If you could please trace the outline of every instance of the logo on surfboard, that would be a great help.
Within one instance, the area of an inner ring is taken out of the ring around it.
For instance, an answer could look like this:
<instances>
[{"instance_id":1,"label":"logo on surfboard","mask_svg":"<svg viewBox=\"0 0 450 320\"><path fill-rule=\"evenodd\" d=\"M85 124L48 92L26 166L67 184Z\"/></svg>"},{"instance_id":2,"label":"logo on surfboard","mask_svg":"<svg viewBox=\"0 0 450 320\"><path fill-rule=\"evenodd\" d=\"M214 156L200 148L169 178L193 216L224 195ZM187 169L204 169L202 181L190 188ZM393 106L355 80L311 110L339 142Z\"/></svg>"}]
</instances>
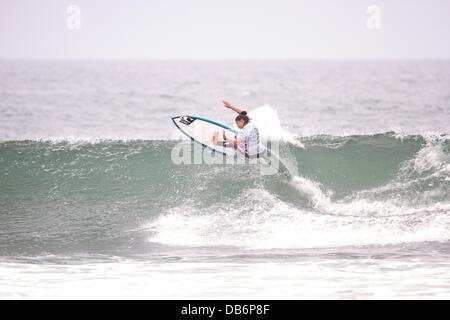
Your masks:
<instances>
[{"instance_id":1,"label":"logo on surfboard","mask_svg":"<svg viewBox=\"0 0 450 320\"><path fill-rule=\"evenodd\" d=\"M195 118L187 117L182 117L180 120L180 122L184 124L189 126L190 124L196 120Z\"/></svg>"}]
</instances>

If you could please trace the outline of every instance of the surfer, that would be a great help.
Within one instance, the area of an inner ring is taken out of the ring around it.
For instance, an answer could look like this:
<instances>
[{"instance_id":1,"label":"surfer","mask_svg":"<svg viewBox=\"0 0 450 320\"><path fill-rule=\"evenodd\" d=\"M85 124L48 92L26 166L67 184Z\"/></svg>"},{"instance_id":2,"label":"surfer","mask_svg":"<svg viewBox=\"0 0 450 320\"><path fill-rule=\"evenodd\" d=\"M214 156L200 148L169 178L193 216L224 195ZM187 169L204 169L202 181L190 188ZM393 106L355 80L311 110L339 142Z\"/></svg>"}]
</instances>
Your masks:
<instances>
[{"instance_id":1,"label":"surfer","mask_svg":"<svg viewBox=\"0 0 450 320\"><path fill-rule=\"evenodd\" d=\"M227 101L223 101L224 106L238 113L238 115L235 119L236 125L240 129L235 137L233 138L226 137L224 130L223 133L223 140L221 143L225 146L230 146L235 148L245 155L246 158L261 158L265 151L265 146L261 143L258 128L253 124L252 119L248 116L246 111L244 111L237 107L231 105L231 103ZM219 144L218 137L218 131L213 137L213 141L215 144Z\"/></svg>"}]
</instances>

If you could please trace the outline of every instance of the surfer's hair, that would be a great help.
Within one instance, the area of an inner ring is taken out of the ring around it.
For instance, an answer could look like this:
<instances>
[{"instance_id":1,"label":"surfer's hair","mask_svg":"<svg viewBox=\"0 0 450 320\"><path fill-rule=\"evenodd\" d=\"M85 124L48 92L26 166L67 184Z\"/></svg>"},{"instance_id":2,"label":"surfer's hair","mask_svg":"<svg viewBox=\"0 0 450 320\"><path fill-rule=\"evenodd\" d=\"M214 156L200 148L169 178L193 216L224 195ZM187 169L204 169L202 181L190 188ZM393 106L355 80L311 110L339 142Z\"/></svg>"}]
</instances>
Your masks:
<instances>
[{"instance_id":1,"label":"surfer's hair","mask_svg":"<svg viewBox=\"0 0 450 320\"><path fill-rule=\"evenodd\" d=\"M244 120L245 124L248 124L249 120L249 116L248 118L247 113L246 111L242 111L235 119L236 122L240 120Z\"/></svg>"}]
</instances>

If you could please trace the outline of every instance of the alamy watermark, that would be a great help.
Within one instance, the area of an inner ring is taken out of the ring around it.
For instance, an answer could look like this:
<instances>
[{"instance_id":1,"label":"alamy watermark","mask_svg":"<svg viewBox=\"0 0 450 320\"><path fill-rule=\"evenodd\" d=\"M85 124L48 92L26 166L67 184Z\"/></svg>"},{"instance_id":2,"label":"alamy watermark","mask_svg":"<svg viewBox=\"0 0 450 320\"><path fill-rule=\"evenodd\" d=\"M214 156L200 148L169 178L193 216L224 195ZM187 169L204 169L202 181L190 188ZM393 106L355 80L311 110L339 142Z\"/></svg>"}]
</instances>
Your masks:
<instances>
[{"instance_id":1,"label":"alamy watermark","mask_svg":"<svg viewBox=\"0 0 450 320\"><path fill-rule=\"evenodd\" d=\"M366 9L366 13L368 16L366 21L366 25L369 30L380 30L381 28L382 18L382 14L381 9L379 6L375 5L371 5Z\"/></svg>"},{"instance_id":2,"label":"alamy watermark","mask_svg":"<svg viewBox=\"0 0 450 320\"><path fill-rule=\"evenodd\" d=\"M66 23L67 28L71 31L76 30L80 30L81 28L81 9L79 6L75 5L71 5L67 7L66 12L67 16Z\"/></svg>"},{"instance_id":3,"label":"alamy watermark","mask_svg":"<svg viewBox=\"0 0 450 320\"><path fill-rule=\"evenodd\" d=\"M266 151L258 157L247 157L238 150L231 147L221 147L212 145L208 142L208 147L204 141L208 141L208 137L205 137L205 140L201 143L193 141L183 140L179 142L172 148L171 155L172 162L177 165L196 165L200 164L207 165L253 165L258 167L262 175L273 175L278 173L281 166L279 156L279 141L270 139L265 142Z\"/></svg>"}]
</instances>

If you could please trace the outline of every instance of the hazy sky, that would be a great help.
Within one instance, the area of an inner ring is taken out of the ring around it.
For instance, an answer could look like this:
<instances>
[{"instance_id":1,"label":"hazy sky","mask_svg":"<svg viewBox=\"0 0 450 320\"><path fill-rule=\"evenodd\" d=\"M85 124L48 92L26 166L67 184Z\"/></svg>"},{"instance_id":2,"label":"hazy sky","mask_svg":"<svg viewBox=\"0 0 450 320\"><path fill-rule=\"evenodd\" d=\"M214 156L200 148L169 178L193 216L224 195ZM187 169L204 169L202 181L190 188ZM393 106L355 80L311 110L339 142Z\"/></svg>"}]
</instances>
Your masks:
<instances>
[{"instance_id":1,"label":"hazy sky","mask_svg":"<svg viewBox=\"0 0 450 320\"><path fill-rule=\"evenodd\" d=\"M49 58L84 58L161 59L241 59L264 58L348 59L371 58L450 58L450 0L382 0L378 1L350 0L154 0L0 0L0 58ZM377 5L381 10L380 30L371 30L365 25L369 16L366 10L371 5ZM70 30L67 26L68 14L67 9L71 4L80 7L80 29Z\"/></svg>"}]
</instances>

